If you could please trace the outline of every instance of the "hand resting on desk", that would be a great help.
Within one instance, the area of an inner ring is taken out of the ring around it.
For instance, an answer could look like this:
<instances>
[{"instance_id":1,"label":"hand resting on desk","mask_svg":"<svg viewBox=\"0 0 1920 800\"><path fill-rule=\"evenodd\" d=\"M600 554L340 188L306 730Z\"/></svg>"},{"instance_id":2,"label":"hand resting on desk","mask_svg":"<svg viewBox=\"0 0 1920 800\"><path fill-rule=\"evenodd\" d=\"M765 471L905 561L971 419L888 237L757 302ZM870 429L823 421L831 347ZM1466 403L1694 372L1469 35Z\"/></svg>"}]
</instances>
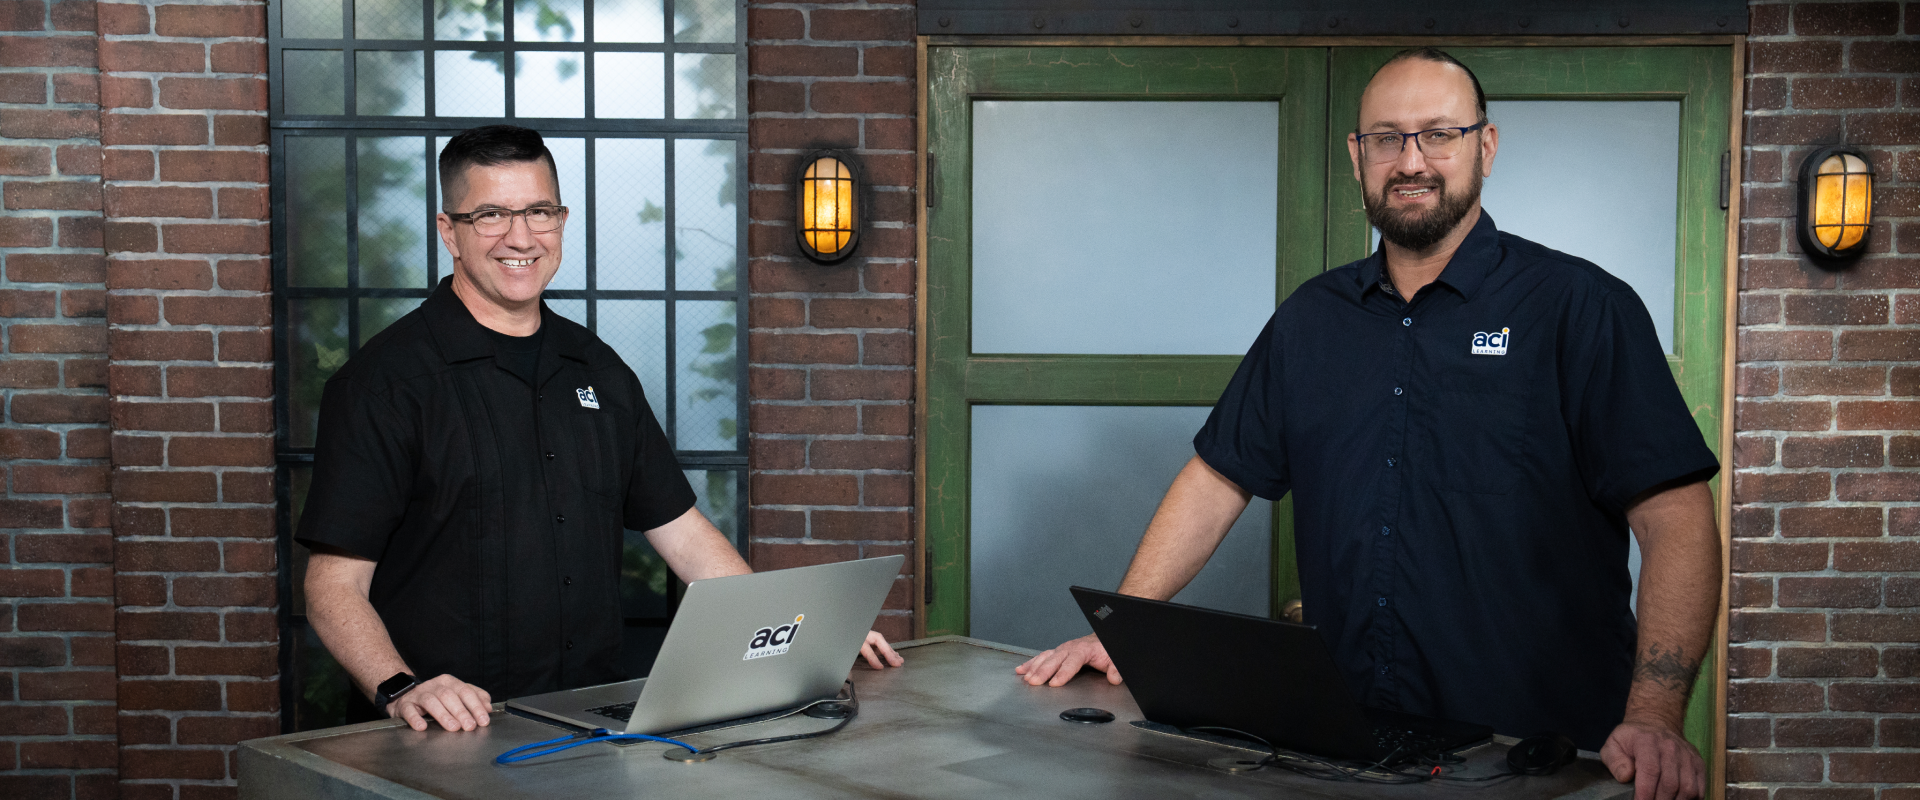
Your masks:
<instances>
[{"instance_id":1,"label":"hand resting on desk","mask_svg":"<svg viewBox=\"0 0 1920 800\"><path fill-rule=\"evenodd\" d=\"M1028 685L1038 686L1043 684L1054 687L1065 685L1085 666L1104 671L1109 684L1118 685L1123 681L1117 668L1096 636L1090 634L1064 643L1053 649L1044 651L1015 669L1016 674L1021 675Z\"/></svg>"}]
</instances>

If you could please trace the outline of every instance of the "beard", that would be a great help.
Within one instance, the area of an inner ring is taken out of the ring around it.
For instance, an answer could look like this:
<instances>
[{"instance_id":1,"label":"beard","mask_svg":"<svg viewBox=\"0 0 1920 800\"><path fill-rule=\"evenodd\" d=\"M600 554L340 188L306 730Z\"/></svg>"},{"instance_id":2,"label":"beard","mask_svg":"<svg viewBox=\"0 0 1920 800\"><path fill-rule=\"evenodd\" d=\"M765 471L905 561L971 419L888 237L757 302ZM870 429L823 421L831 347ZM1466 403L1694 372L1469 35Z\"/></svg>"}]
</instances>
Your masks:
<instances>
[{"instance_id":1,"label":"beard","mask_svg":"<svg viewBox=\"0 0 1920 800\"><path fill-rule=\"evenodd\" d=\"M1438 194L1439 200L1433 208L1425 212L1396 210L1390 206L1387 186L1394 182L1389 178L1374 192L1363 191L1363 205L1368 221L1379 230L1382 240L1416 252L1425 251L1444 238L1461 222L1480 197L1482 187L1481 164L1482 158L1477 150L1471 181L1463 192L1456 193L1449 191L1445 178L1431 173L1426 181L1418 183L1402 182L1403 185L1428 187Z\"/></svg>"}]
</instances>

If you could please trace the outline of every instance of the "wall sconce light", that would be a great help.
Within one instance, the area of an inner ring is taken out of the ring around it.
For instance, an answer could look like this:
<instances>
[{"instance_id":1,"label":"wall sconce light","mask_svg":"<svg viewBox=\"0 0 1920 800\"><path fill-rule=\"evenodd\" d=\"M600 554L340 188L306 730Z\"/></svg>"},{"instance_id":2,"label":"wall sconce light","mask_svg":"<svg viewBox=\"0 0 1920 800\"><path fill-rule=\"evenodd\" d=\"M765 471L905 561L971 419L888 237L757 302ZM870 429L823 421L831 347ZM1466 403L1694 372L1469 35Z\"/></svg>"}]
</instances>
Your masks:
<instances>
[{"instance_id":1,"label":"wall sconce light","mask_svg":"<svg viewBox=\"0 0 1920 800\"><path fill-rule=\"evenodd\" d=\"M1817 149L1802 163L1799 173L1797 231L1801 248L1817 261L1840 262L1855 258L1865 251L1871 222L1871 203L1874 175L1870 163L1860 151L1846 146L1830 146Z\"/></svg>"},{"instance_id":2,"label":"wall sconce light","mask_svg":"<svg viewBox=\"0 0 1920 800\"><path fill-rule=\"evenodd\" d=\"M816 151L803 160L796 186L798 203L797 230L800 247L808 257L821 262L835 262L846 258L857 246L860 236L864 181L857 164L840 151Z\"/></svg>"}]
</instances>

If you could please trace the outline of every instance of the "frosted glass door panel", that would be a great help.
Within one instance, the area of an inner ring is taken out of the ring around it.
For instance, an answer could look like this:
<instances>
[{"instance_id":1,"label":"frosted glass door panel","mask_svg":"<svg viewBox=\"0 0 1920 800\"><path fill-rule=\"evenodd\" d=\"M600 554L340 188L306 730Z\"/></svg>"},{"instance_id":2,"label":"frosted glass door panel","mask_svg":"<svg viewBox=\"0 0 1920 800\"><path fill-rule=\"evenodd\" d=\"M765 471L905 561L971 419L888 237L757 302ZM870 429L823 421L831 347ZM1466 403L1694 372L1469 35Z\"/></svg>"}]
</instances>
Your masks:
<instances>
[{"instance_id":1,"label":"frosted glass door panel","mask_svg":"<svg viewBox=\"0 0 1920 800\"><path fill-rule=\"evenodd\" d=\"M1195 454L1190 443L1211 409L1201 407L981 406L972 410L970 502L970 636L1032 648L1048 648L1091 631L1067 591L1071 584L1115 590L1161 498L1182 466ZM1240 518L1199 576L1174 599L1179 602L1261 616L1269 614L1272 503L1256 499Z\"/></svg>"},{"instance_id":2,"label":"frosted glass door panel","mask_svg":"<svg viewBox=\"0 0 1920 800\"><path fill-rule=\"evenodd\" d=\"M1276 298L1276 226L1278 170L1278 103L1272 102L978 101L973 105L972 350L977 353L1242 354L1273 312Z\"/></svg>"},{"instance_id":3,"label":"frosted glass door panel","mask_svg":"<svg viewBox=\"0 0 1920 800\"><path fill-rule=\"evenodd\" d=\"M1680 106L1679 101L1527 101L1490 101L1489 118L1499 129L1499 148L1492 175L1483 186L1483 206L1503 230L1594 263L1632 286L1649 310L1666 352L1674 353Z\"/></svg>"}]
</instances>

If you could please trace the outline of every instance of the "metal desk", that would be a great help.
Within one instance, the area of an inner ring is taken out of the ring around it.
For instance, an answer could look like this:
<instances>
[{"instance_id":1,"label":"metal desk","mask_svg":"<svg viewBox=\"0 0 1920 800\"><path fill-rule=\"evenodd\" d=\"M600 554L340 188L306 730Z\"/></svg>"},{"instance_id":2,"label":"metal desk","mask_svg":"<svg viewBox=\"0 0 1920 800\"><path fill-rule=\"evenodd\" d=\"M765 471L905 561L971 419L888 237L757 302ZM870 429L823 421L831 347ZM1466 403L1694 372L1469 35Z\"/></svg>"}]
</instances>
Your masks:
<instances>
[{"instance_id":1,"label":"metal desk","mask_svg":"<svg viewBox=\"0 0 1920 800\"><path fill-rule=\"evenodd\" d=\"M1361 797L1607 800L1631 797L1631 787L1616 783L1590 754L1552 777L1516 778L1485 784L1362 785L1316 781L1272 768L1236 775L1206 766L1209 759L1247 755L1246 751L1144 730L1127 723L1141 717L1129 693L1089 673L1058 689L1028 687L1011 673L1031 652L957 636L900 644L907 667L879 672L855 669L862 712L846 729L829 737L728 751L705 763L676 763L660 757L667 745L648 743L625 747L595 744L511 766L496 766L491 759L512 747L561 735L556 727L503 713L493 714L491 726L471 732L414 731L392 720L248 741L239 750L240 795L245 800L289 798L530 798L619 796L638 792L675 797L884 798L968 798ZM698 745L821 729L832 722L799 717L687 737ZM1472 750L1461 775L1490 774L1502 768L1509 739ZM1090 725L1061 721L1058 712L1079 705L1109 709L1119 718L1113 723Z\"/></svg>"}]
</instances>

